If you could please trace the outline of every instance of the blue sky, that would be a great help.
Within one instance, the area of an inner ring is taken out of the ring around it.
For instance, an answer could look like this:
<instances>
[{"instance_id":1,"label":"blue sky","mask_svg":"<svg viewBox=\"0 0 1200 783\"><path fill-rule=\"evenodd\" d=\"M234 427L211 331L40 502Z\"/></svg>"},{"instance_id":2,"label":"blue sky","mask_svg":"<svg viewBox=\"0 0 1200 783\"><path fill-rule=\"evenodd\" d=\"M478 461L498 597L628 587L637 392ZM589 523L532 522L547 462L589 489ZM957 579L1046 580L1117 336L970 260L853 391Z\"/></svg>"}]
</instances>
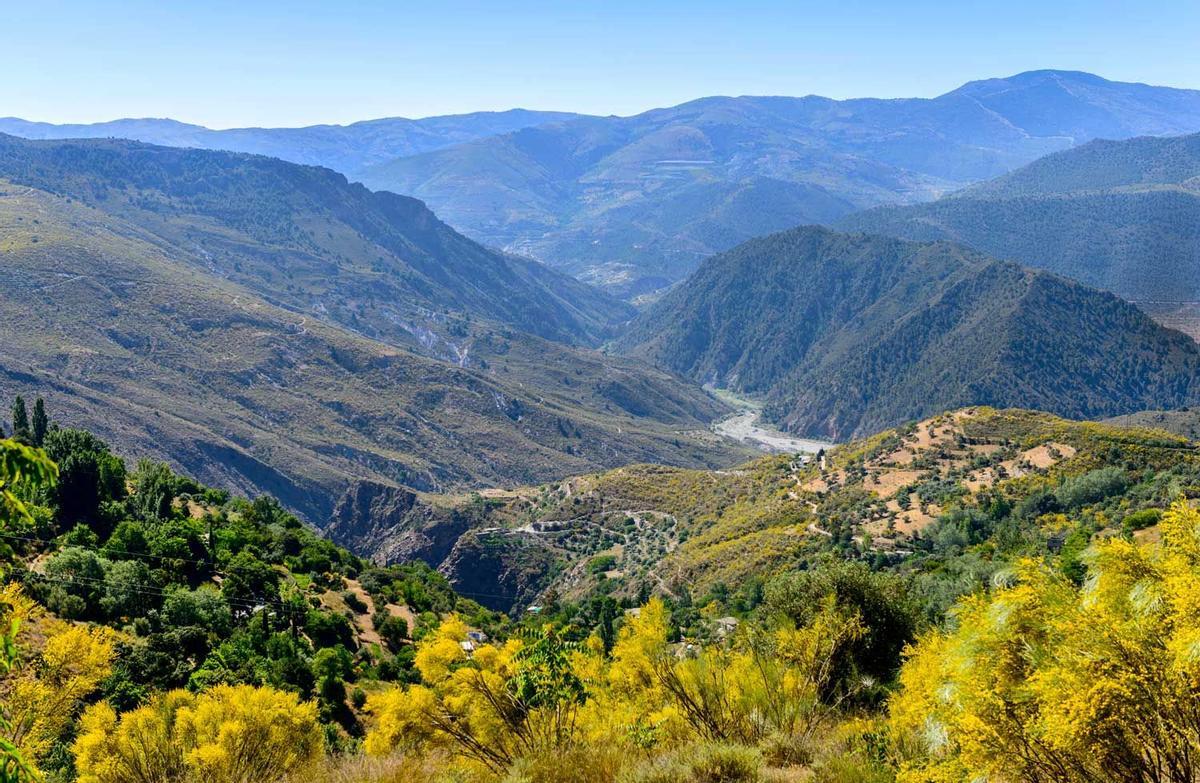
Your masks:
<instances>
[{"instance_id":1,"label":"blue sky","mask_svg":"<svg viewBox=\"0 0 1200 783\"><path fill-rule=\"evenodd\" d=\"M1001 3L858 0L815 2L628 0L539 2L378 2L113 0L109 2L77 0L0 1L0 114L57 122L95 121L127 116L166 116L216 127L344 122L384 116L418 116L515 107L626 114L713 94L820 94L832 97L934 96L968 80L1048 67L1091 71L1111 79L1200 88L1200 1L1018 0Z\"/></svg>"}]
</instances>

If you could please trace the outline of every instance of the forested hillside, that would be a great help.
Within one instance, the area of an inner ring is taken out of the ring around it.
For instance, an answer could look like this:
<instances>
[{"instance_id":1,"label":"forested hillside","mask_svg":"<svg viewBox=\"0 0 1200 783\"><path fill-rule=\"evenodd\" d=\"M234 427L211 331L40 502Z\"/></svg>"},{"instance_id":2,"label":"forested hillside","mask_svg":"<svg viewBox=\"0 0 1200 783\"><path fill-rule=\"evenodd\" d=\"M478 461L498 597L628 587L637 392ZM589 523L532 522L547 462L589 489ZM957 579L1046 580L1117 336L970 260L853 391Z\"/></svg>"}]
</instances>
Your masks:
<instances>
[{"instance_id":1,"label":"forested hillside","mask_svg":"<svg viewBox=\"0 0 1200 783\"><path fill-rule=\"evenodd\" d=\"M119 712L134 710L176 688L213 699L231 716L245 709L246 731L267 730L280 714L291 714L296 726L309 721L312 731L271 740L302 743L293 752L304 758L353 745L363 732L365 688L417 678L412 641L428 634L445 614L454 611L477 627L495 633L508 621L453 592L444 578L420 563L378 569L315 534L271 497L237 498L146 460L133 467L88 431L60 428L40 398L31 406L19 397L3 427L18 440L0 440L0 551L5 584L0 590L7 656L15 643L34 646L0 672L0 736L15 743L52 780L74 779L71 744L97 724L79 720L85 701ZM267 767L286 752L268 745L256 750Z\"/></svg>"},{"instance_id":2,"label":"forested hillside","mask_svg":"<svg viewBox=\"0 0 1200 783\"><path fill-rule=\"evenodd\" d=\"M1200 348L1182 335L1159 327L1137 309L1113 297L1050 275L1001 262L951 243L915 243L870 236L837 234L820 228L802 228L749 242L713 259L636 320L615 348L703 381L765 396L767 415L795 433L845 439L953 407L974 404L1035 407L1075 418L1110 416L1146 408L1180 406L1196 400Z\"/></svg>"}]
</instances>

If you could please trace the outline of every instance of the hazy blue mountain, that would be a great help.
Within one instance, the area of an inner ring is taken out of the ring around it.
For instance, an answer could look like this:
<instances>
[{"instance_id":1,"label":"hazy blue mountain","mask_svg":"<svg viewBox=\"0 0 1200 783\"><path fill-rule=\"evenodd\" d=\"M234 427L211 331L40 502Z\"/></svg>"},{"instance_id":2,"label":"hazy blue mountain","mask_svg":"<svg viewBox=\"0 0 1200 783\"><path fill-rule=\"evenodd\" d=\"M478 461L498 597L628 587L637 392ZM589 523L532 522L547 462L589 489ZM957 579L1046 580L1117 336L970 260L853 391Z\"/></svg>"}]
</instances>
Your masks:
<instances>
[{"instance_id":1,"label":"hazy blue mountain","mask_svg":"<svg viewBox=\"0 0 1200 783\"><path fill-rule=\"evenodd\" d=\"M1167 138L1144 137L1120 141L1096 141L1046 157L1011 173L928 204L898 207L882 207L853 215L835 223L839 228L919 240L949 239L968 244L990 254L1049 270L1115 293L1140 305L1162 322L1200 337L1200 134Z\"/></svg>"},{"instance_id":2,"label":"hazy blue mountain","mask_svg":"<svg viewBox=\"0 0 1200 783\"><path fill-rule=\"evenodd\" d=\"M0 132L31 139L105 138L123 138L167 146L234 151L268 155L292 162L329 167L350 175L365 166L404 156L410 156L485 137L505 133L548 122L577 118L577 114L514 109L502 112L483 112L416 119L386 118L359 122L348 125L319 125L297 128L245 128L214 130L169 119L125 119L89 124L52 124L13 118L0 118Z\"/></svg>"},{"instance_id":3,"label":"hazy blue mountain","mask_svg":"<svg viewBox=\"0 0 1200 783\"><path fill-rule=\"evenodd\" d=\"M706 261L699 270L641 315L616 345L616 349L700 380L766 397L768 416L797 433L847 439L943 410L974 404L1041 408L1076 418L1118 415L1144 409L1177 407L1200 400L1200 347L1179 332L1163 328L1133 306L1113 296L1048 273L997 260L951 242L917 243L876 236L839 234L817 227L805 227L753 240Z\"/></svg>"},{"instance_id":4,"label":"hazy blue mountain","mask_svg":"<svg viewBox=\"0 0 1200 783\"><path fill-rule=\"evenodd\" d=\"M753 232L780 230L800 223L829 222L856 209L883 204L925 202L972 183L1000 175L1047 154L1101 137L1176 134L1200 130L1200 92L1113 82L1083 72L1040 71L972 83L933 99L860 99L839 101L818 97L713 97L629 117L592 117L546 124L368 167L361 177L370 186L419 196L455 227L484 242L522 252L631 296L681 278L707 255L732 247Z\"/></svg>"}]
</instances>

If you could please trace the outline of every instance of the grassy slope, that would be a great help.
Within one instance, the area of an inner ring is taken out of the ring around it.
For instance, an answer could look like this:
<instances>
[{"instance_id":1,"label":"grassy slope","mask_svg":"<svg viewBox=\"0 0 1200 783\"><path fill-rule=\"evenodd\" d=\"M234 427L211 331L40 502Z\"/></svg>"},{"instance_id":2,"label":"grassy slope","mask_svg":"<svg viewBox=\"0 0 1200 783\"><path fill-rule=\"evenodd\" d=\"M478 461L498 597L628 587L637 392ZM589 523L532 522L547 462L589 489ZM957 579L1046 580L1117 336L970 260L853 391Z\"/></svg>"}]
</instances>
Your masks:
<instances>
[{"instance_id":1,"label":"grassy slope","mask_svg":"<svg viewBox=\"0 0 1200 783\"><path fill-rule=\"evenodd\" d=\"M165 457L205 482L249 492L269 492L314 519L323 519L348 481L361 477L437 490L469 483L529 482L597 467L648 459L710 464L729 458L725 447L692 436L720 406L665 375L552 344L516 340L504 349L503 330L493 328L501 358L484 369L466 369L425 357L272 304L245 286L202 270L156 233L80 201L12 183L0 184L0 254L5 295L0 298L0 396L44 394L65 423L90 426L127 455ZM658 418L629 414L617 403L622 388L648 388L645 398L664 402ZM539 344L557 365L539 376L531 369Z\"/></svg>"},{"instance_id":2,"label":"grassy slope","mask_svg":"<svg viewBox=\"0 0 1200 783\"><path fill-rule=\"evenodd\" d=\"M468 318L482 319L550 339L581 344L594 343L633 312L631 308L569 278L524 259L508 257L474 243L442 223L418 200L387 193L373 193L332 171L251 155L158 147L117 140L35 142L0 136L0 175L15 183L69 196L141 228L171 247L172 256L255 290L274 301L392 342L420 345L430 332L443 335Z\"/></svg>"}]
</instances>

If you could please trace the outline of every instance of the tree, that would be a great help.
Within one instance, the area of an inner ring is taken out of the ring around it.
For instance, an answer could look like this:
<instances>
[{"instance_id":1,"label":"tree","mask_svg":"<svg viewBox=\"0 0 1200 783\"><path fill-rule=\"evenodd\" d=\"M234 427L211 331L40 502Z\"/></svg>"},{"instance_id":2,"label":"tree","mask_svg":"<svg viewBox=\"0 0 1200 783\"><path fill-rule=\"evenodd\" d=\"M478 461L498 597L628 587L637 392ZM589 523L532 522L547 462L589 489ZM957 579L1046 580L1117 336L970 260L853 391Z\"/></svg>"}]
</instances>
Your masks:
<instances>
[{"instance_id":1,"label":"tree","mask_svg":"<svg viewBox=\"0 0 1200 783\"><path fill-rule=\"evenodd\" d=\"M164 600L160 615L170 627L197 627L219 637L228 635L233 626L230 608L223 595L211 586L202 586L193 590L181 587L176 588L168 592Z\"/></svg>"},{"instance_id":2,"label":"tree","mask_svg":"<svg viewBox=\"0 0 1200 783\"><path fill-rule=\"evenodd\" d=\"M199 695L180 690L160 694L147 705L118 716L109 704L101 702L85 712L74 747L79 783L271 783L301 773L323 757L324 740L314 703L301 703L296 695L265 687L219 685Z\"/></svg>"},{"instance_id":3,"label":"tree","mask_svg":"<svg viewBox=\"0 0 1200 783\"><path fill-rule=\"evenodd\" d=\"M32 417L31 432L33 445L40 447L43 443L49 428L49 420L45 408L45 404L43 398L39 396L35 401Z\"/></svg>"},{"instance_id":4,"label":"tree","mask_svg":"<svg viewBox=\"0 0 1200 783\"><path fill-rule=\"evenodd\" d=\"M144 617L148 610L155 608L160 599L150 583L150 568L141 560L124 560L109 564L105 570L103 596L100 602L106 615L113 620L124 620Z\"/></svg>"},{"instance_id":5,"label":"tree","mask_svg":"<svg viewBox=\"0 0 1200 783\"><path fill-rule=\"evenodd\" d=\"M81 520L99 528L101 504L106 501L122 500L125 495L126 472L123 461L108 450L108 445L87 431L70 429L56 429L47 433L43 443L47 455L58 464L60 473L55 500L58 507L60 525L69 526Z\"/></svg>"},{"instance_id":6,"label":"tree","mask_svg":"<svg viewBox=\"0 0 1200 783\"><path fill-rule=\"evenodd\" d=\"M262 604L277 598L279 574L268 564L257 558L250 551L242 551L233 557L224 569L226 573L221 590L224 597L232 603L249 604L253 605Z\"/></svg>"},{"instance_id":7,"label":"tree","mask_svg":"<svg viewBox=\"0 0 1200 783\"><path fill-rule=\"evenodd\" d=\"M405 645L409 639L410 631L407 620L402 617L393 616L385 612L376 612L376 630L387 645L389 649L395 652Z\"/></svg>"},{"instance_id":8,"label":"tree","mask_svg":"<svg viewBox=\"0 0 1200 783\"><path fill-rule=\"evenodd\" d=\"M101 602L106 586L105 578L109 563L91 550L67 545L44 562L44 573L49 583L50 595L46 602L51 610L68 619L100 619Z\"/></svg>"},{"instance_id":9,"label":"tree","mask_svg":"<svg viewBox=\"0 0 1200 783\"><path fill-rule=\"evenodd\" d=\"M137 515L142 519L148 522L165 520L170 518L176 493L176 477L168 465L147 460L140 460L132 477L135 493L132 499Z\"/></svg>"},{"instance_id":10,"label":"tree","mask_svg":"<svg viewBox=\"0 0 1200 783\"><path fill-rule=\"evenodd\" d=\"M13 438L19 440L26 442L32 441L32 434L25 402L21 396L17 396L12 407L12 418Z\"/></svg>"}]
</instances>

